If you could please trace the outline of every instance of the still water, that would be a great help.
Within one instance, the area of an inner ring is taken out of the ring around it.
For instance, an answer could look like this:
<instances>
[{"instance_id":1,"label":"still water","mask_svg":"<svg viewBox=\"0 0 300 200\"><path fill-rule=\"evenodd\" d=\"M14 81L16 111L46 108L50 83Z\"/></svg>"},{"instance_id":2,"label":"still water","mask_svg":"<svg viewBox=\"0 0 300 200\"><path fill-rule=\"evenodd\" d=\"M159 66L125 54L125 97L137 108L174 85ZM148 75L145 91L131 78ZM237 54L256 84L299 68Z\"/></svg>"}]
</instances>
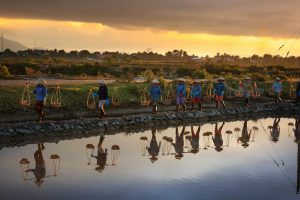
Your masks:
<instances>
[{"instance_id":1,"label":"still water","mask_svg":"<svg viewBox=\"0 0 300 200\"><path fill-rule=\"evenodd\" d=\"M300 195L296 195L297 181L297 159L298 145L295 141L294 130L296 126L295 119L283 118L279 119L269 118L256 121L242 121L230 122L214 124L206 124L193 127L193 134L190 126L157 130L153 129L142 133L107 135L88 138L62 141L58 143L31 144L21 147L0 149L1 170L0 177L0 199L116 199L229 199L276 199L281 200L300 199Z\"/></svg>"}]
</instances>

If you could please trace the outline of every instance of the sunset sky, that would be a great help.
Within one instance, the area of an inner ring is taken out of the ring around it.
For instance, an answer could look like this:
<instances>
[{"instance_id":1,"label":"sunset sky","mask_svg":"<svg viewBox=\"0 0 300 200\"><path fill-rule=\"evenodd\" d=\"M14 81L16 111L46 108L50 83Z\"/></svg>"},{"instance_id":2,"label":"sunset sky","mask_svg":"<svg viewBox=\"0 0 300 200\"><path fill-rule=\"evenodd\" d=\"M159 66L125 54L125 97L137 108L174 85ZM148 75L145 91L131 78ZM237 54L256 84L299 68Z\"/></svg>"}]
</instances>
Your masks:
<instances>
[{"instance_id":1,"label":"sunset sky","mask_svg":"<svg viewBox=\"0 0 300 200\"><path fill-rule=\"evenodd\" d=\"M300 0L294 0L207 0L99 0L50 0L10 0L8 1L0 1L0 33L4 34L5 38L18 41L28 47L33 47L34 43L39 47L71 50L75 49L79 50L86 49L93 51L113 51L130 52L143 51L149 48L156 52L164 53L169 50L182 49L199 56L214 55L218 52L234 54L244 56L255 54L261 55L267 53L285 55L290 49L290 55L300 55L300 44L296 36L289 40L290 36L300 27ZM278 53L277 49L285 42L286 46Z\"/></svg>"}]
</instances>

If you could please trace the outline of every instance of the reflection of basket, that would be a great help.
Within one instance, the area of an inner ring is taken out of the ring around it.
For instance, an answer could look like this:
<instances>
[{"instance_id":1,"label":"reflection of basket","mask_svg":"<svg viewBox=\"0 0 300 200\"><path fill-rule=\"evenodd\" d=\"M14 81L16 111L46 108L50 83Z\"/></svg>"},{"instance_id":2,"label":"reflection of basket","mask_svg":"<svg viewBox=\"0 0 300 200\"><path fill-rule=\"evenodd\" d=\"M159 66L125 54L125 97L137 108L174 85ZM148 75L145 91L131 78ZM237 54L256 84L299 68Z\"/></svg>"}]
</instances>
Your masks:
<instances>
[{"instance_id":1,"label":"reflection of basket","mask_svg":"<svg viewBox=\"0 0 300 200\"><path fill-rule=\"evenodd\" d=\"M87 108L91 110L94 109L95 109L96 105L95 101L95 97L93 95L93 90L91 89L90 88L89 93L87 99L87 103L86 101L87 105Z\"/></svg>"}]
</instances>

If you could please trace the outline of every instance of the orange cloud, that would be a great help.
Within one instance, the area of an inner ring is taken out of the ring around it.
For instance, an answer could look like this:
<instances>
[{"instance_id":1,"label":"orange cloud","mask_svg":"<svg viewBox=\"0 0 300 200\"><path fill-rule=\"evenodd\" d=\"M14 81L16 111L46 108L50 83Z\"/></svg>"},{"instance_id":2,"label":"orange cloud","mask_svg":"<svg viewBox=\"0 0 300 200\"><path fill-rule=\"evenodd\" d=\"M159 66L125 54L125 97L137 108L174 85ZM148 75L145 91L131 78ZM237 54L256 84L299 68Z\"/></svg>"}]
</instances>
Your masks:
<instances>
[{"instance_id":1,"label":"orange cloud","mask_svg":"<svg viewBox=\"0 0 300 200\"><path fill-rule=\"evenodd\" d=\"M254 54L261 55L267 53L275 54L277 50L286 40L285 38L262 37L252 36L221 35L200 33L196 34L182 33L174 31L169 31L158 29L123 30L107 26L100 23L91 23L67 21L36 20L26 19L16 19L0 18L0 32L4 33L5 37L18 41L30 48L35 41L38 46L53 49L53 48L70 50L75 49L87 49L93 51L99 50L100 51L121 51L130 52L143 51L150 47L155 51L163 53L169 50L177 48L183 49L191 53L202 56L209 55L214 55L218 52L247 56ZM297 55L300 51L300 43L296 43L291 50L290 55ZM280 54L284 56L294 42L292 39L287 46Z\"/></svg>"}]
</instances>

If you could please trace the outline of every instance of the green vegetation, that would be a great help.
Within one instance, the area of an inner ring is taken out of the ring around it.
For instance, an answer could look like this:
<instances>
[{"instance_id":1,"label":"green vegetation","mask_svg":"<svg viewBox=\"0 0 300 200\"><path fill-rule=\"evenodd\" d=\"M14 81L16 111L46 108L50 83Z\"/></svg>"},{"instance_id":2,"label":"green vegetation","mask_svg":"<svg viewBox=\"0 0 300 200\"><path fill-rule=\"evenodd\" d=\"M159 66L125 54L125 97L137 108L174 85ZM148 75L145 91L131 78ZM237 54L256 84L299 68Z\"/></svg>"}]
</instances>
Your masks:
<instances>
[{"instance_id":1,"label":"green vegetation","mask_svg":"<svg viewBox=\"0 0 300 200\"><path fill-rule=\"evenodd\" d=\"M86 106L86 102L89 91L91 88L95 93L98 88L98 84L83 84L79 85L62 85L61 88L62 105L60 109L51 108L50 105L51 96L54 91L55 86L49 86L48 89L47 107L56 112L64 111L67 110L72 112L74 111L87 110ZM116 83L108 86L109 92L109 98L112 99L112 95L114 90L116 91L116 96L121 102L121 107L136 106L140 106L140 99L142 91L149 91L150 84L148 83L135 84L123 83ZM23 87L18 86L12 87L0 87L0 111L3 113L13 113L19 110L24 110L19 104L23 91ZM272 96L271 89L271 83L259 82L257 84L264 96ZM283 88L283 98L289 98L290 83L284 81ZM226 82L227 85L235 89L239 88L238 87L238 81L234 79L228 79ZM162 88L167 88L168 83L161 78ZM204 93L208 87L208 83L202 83ZM31 108L33 108L34 100L34 96L32 93L30 94L32 103ZM32 84L29 89L32 91L34 86ZM173 84L173 88L177 87L175 81Z\"/></svg>"},{"instance_id":2,"label":"green vegetation","mask_svg":"<svg viewBox=\"0 0 300 200\"><path fill-rule=\"evenodd\" d=\"M7 78L11 76L11 75L7 67L3 65L1 66L0 67L0 78Z\"/></svg>"}]
</instances>

